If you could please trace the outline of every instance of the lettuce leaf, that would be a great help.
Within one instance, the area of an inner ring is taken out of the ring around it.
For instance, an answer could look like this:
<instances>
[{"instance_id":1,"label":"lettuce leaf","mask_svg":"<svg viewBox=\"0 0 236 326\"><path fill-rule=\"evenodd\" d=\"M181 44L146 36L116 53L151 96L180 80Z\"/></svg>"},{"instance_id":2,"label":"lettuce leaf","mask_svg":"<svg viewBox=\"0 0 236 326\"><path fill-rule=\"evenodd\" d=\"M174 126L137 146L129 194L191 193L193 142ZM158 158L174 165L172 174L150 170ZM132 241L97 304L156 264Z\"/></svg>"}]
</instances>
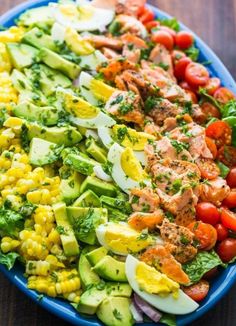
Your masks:
<instances>
[{"instance_id":1,"label":"lettuce leaf","mask_svg":"<svg viewBox=\"0 0 236 326\"><path fill-rule=\"evenodd\" d=\"M160 323L162 323L169 326L176 326L176 324L177 326L176 319L175 315L164 313L163 312L161 319L160 318Z\"/></svg>"},{"instance_id":2,"label":"lettuce leaf","mask_svg":"<svg viewBox=\"0 0 236 326\"><path fill-rule=\"evenodd\" d=\"M7 254L2 254L4 253L0 252L0 264L2 264L6 266L9 271L14 265L16 260L19 256L19 254L14 252L11 252Z\"/></svg>"},{"instance_id":3,"label":"lettuce leaf","mask_svg":"<svg viewBox=\"0 0 236 326\"><path fill-rule=\"evenodd\" d=\"M191 281L191 283L196 283L201 279L204 274L213 268L217 266L221 266L225 267L226 266L221 260L214 250L210 251L205 251L199 252L193 260L189 262L182 265L183 269L185 272L189 277Z\"/></svg>"},{"instance_id":4,"label":"lettuce leaf","mask_svg":"<svg viewBox=\"0 0 236 326\"><path fill-rule=\"evenodd\" d=\"M6 207L1 207L0 210L0 234L2 237L7 236L13 237L17 237L19 231L23 229L24 223L24 217L20 214L16 212L9 209L4 208Z\"/></svg>"},{"instance_id":5,"label":"lettuce leaf","mask_svg":"<svg viewBox=\"0 0 236 326\"><path fill-rule=\"evenodd\" d=\"M161 25L167 26L168 27L176 31L177 33L180 29L180 25L177 19L176 18L172 18L168 19L169 18L166 18L162 19L158 19L159 22L160 20Z\"/></svg>"}]
</instances>

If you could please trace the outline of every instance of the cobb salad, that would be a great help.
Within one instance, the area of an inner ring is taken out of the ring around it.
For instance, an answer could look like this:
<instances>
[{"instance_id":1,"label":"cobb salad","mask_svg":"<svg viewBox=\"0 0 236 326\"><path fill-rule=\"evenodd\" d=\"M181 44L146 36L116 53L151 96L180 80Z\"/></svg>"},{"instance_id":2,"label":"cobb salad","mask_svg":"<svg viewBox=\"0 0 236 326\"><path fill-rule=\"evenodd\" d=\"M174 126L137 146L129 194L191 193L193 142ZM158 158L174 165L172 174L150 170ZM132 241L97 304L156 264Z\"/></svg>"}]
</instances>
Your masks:
<instances>
[{"instance_id":1,"label":"cobb salad","mask_svg":"<svg viewBox=\"0 0 236 326\"><path fill-rule=\"evenodd\" d=\"M180 30L177 19L158 19L142 0L115 0L71 1L63 0L46 6L28 10L21 15L14 26L0 32L0 246L0 263L11 269L17 260L24 267L29 289L37 291L41 301L45 295L67 299L80 314L95 315L107 326L131 325L148 321L175 326L175 316L194 312L208 293L211 279L230 263L234 263L236 253L236 96L221 84L220 79L209 74L206 63L198 63L198 53L192 33Z\"/></svg>"}]
</instances>

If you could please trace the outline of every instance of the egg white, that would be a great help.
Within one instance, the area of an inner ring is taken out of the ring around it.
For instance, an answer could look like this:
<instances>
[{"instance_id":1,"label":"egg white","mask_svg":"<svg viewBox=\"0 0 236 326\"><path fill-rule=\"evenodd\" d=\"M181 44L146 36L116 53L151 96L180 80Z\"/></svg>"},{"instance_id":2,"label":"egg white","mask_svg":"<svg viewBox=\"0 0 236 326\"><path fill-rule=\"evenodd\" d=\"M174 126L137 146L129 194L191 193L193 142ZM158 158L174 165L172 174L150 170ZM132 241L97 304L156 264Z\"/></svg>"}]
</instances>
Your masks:
<instances>
[{"instance_id":1,"label":"egg white","mask_svg":"<svg viewBox=\"0 0 236 326\"><path fill-rule=\"evenodd\" d=\"M196 310L199 306L198 304L189 297L181 290L179 288L178 295L178 299L173 298L172 294L162 297L158 295L148 293L144 290L140 290L138 283L135 278L137 265L138 265L139 261L131 255L128 255L126 259L125 268L127 278L130 285L135 292L144 300L150 304L154 307L164 312L172 314L181 315L187 314L192 312Z\"/></svg>"},{"instance_id":2,"label":"egg white","mask_svg":"<svg viewBox=\"0 0 236 326\"><path fill-rule=\"evenodd\" d=\"M94 129L97 129L104 126L107 127L109 127L115 124L116 122L112 118L101 111L100 111L96 117L89 119L84 119L76 117L70 116L70 118L69 118L72 124L73 124L76 126Z\"/></svg>"},{"instance_id":3,"label":"egg white","mask_svg":"<svg viewBox=\"0 0 236 326\"><path fill-rule=\"evenodd\" d=\"M80 60L79 66L84 69L92 71L96 71L97 66L101 65L103 62L107 62L107 58L98 50L96 50L91 54L83 56L80 56Z\"/></svg>"},{"instance_id":4,"label":"egg white","mask_svg":"<svg viewBox=\"0 0 236 326\"><path fill-rule=\"evenodd\" d=\"M90 89L91 82L93 79L93 77L89 74L83 71L82 71L79 77L79 88L82 95L89 103L96 106L98 104L98 100L96 98L93 94L93 93Z\"/></svg>"},{"instance_id":5,"label":"egg white","mask_svg":"<svg viewBox=\"0 0 236 326\"><path fill-rule=\"evenodd\" d=\"M101 165L98 165L93 168L95 169L93 169L96 176L98 178L102 180L107 182L111 182L112 180L112 178L106 173L105 172L102 167Z\"/></svg>"},{"instance_id":6,"label":"egg white","mask_svg":"<svg viewBox=\"0 0 236 326\"><path fill-rule=\"evenodd\" d=\"M52 27L51 32L51 36L54 41L57 41L62 43L65 39L65 37L66 27L62 25L57 22L55 22Z\"/></svg>"}]
</instances>

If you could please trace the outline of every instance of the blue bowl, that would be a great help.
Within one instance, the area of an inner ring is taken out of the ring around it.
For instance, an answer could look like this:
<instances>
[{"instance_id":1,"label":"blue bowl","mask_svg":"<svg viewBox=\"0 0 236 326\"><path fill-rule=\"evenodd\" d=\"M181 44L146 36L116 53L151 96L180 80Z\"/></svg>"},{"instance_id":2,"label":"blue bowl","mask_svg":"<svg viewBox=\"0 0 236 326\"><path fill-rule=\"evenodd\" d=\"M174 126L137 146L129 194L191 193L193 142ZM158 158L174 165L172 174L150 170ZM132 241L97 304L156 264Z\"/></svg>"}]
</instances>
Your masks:
<instances>
[{"instance_id":1,"label":"blue bowl","mask_svg":"<svg viewBox=\"0 0 236 326\"><path fill-rule=\"evenodd\" d=\"M97 318L78 314L69 303L59 299L55 299L45 296L42 300L38 301L38 293L27 288L27 281L23 275L24 271L22 267L18 263L10 272L2 265L0 265L0 270L22 291L28 296L47 310L68 322L74 325L93 326L100 326L102 325ZM214 306L227 292L233 285L236 279L236 265L231 265L222 271L219 276L212 281L209 293L205 300L200 305L198 309L193 313L177 317L177 324L180 326L188 325L201 316ZM200 51L199 61L201 62L208 61L212 63L207 66L212 76L220 77L222 85L230 89L236 94L236 85L231 75L220 60L213 52L200 38L195 35L196 44ZM14 26L15 19L17 19L25 10L41 6L46 5L50 2L57 2L54 0L50 1L44 0L34 0L32 1L28 1L12 9L0 17L0 24L6 27ZM159 18L172 18L169 15L151 6L149 6ZM182 24L181 23L181 29L190 30ZM152 323L146 323L142 325L148 326L155 325Z\"/></svg>"}]
</instances>

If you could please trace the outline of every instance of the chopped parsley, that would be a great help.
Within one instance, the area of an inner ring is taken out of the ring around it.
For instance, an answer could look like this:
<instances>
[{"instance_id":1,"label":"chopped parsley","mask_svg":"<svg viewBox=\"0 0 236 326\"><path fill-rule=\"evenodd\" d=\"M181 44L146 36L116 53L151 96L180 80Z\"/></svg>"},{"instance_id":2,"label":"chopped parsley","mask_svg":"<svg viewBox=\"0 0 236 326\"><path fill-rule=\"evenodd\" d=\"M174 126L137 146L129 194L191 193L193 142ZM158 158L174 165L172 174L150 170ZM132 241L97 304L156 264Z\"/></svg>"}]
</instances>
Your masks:
<instances>
[{"instance_id":1,"label":"chopped parsley","mask_svg":"<svg viewBox=\"0 0 236 326\"><path fill-rule=\"evenodd\" d=\"M184 143L176 140L171 140L171 143L172 145L175 149L177 153L178 154L179 154L184 150L188 150L189 146L189 144L188 143Z\"/></svg>"},{"instance_id":2,"label":"chopped parsley","mask_svg":"<svg viewBox=\"0 0 236 326\"><path fill-rule=\"evenodd\" d=\"M144 106L144 110L147 115L152 109L153 109L158 106L158 105L160 102L160 98L153 96L148 96L146 100L145 101Z\"/></svg>"},{"instance_id":3,"label":"chopped parsley","mask_svg":"<svg viewBox=\"0 0 236 326\"><path fill-rule=\"evenodd\" d=\"M184 245L186 245L190 243L189 239L183 234L182 234L180 238L180 242Z\"/></svg>"}]
</instances>

